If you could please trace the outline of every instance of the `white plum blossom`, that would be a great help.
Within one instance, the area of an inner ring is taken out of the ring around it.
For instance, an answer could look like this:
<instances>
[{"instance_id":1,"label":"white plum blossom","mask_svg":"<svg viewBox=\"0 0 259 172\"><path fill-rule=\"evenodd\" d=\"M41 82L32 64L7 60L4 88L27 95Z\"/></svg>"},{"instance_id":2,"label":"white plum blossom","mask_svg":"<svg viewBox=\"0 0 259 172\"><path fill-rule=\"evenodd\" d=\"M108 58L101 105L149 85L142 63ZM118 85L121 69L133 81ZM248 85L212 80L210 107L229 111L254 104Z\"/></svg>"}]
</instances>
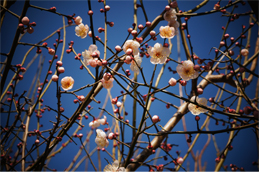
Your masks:
<instances>
[{"instance_id":1,"label":"white plum blossom","mask_svg":"<svg viewBox=\"0 0 259 172\"><path fill-rule=\"evenodd\" d=\"M187 81L191 79L194 79L198 77L199 73L198 71L194 70L194 65L192 61L191 60L188 60L184 61L176 67L176 70L177 72L183 80Z\"/></svg>"},{"instance_id":2,"label":"white plum blossom","mask_svg":"<svg viewBox=\"0 0 259 172\"><path fill-rule=\"evenodd\" d=\"M82 52L82 56L84 57L84 61L85 65L89 65L89 63L91 60L95 60L95 61L98 59L92 56L95 55L100 56L100 53L96 45L93 44L89 46L88 50L86 50Z\"/></svg>"},{"instance_id":3,"label":"white plum blossom","mask_svg":"<svg viewBox=\"0 0 259 172\"><path fill-rule=\"evenodd\" d=\"M106 165L103 171L106 172L124 172L127 170L123 167L119 167L119 162L120 161L116 160L111 164L113 165L110 164Z\"/></svg>"},{"instance_id":4,"label":"white plum blossom","mask_svg":"<svg viewBox=\"0 0 259 172\"><path fill-rule=\"evenodd\" d=\"M102 130L100 129L96 129L97 137L96 135L95 142L99 148L103 148L108 146L109 144L109 142L106 137L107 137L106 133Z\"/></svg>"},{"instance_id":5,"label":"white plum blossom","mask_svg":"<svg viewBox=\"0 0 259 172\"><path fill-rule=\"evenodd\" d=\"M87 24L85 25L82 23L80 24L79 25L75 27L75 32L77 33L75 33L78 37L85 38L86 37L89 30L89 28Z\"/></svg>"},{"instance_id":6,"label":"white plum blossom","mask_svg":"<svg viewBox=\"0 0 259 172\"><path fill-rule=\"evenodd\" d=\"M71 76L67 76L63 78L62 77L61 84L62 89L66 91L72 89L72 88L74 84L74 80Z\"/></svg>"},{"instance_id":7,"label":"white plum blossom","mask_svg":"<svg viewBox=\"0 0 259 172\"><path fill-rule=\"evenodd\" d=\"M175 31L174 35L178 35L179 33L178 29L180 25L178 21L177 20L173 20L169 22L168 21L168 25L169 27L173 27L175 30Z\"/></svg>"},{"instance_id":8,"label":"white plum blossom","mask_svg":"<svg viewBox=\"0 0 259 172\"><path fill-rule=\"evenodd\" d=\"M89 123L89 127L92 127L93 129L98 127L102 124L103 125L105 125L107 121L107 116L106 118L105 114L103 119L96 119L92 121Z\"/></svg>"},{"instance_id":9,"label":"white plum blossom","mask_svg":"<svg viewBox=\"0 0 259 172\"><path fill-rule=\"evenodd\" d=\"M127 40L124 45L123 47L123 51L126 53L128 49L131 49L133 53L133 55L137 55L139 52L138 47L139 49L140 45L139 42L132 40Z\"/></svg>"},{"instance_id":10,"label":"white plum blossom","mask_svg":"<svg viewBox=\"0 0 259 172\"><path fill-rule=\"evenodd\" d=\"M163 27L165 26L161 26L159 30L160 31L159 35L160 33L161 38L166 38L170 39L174 37L175 35L175 28L173 27L167 26Z\"/></svg>"},{"instance_id":11,"label":"white plum blossom","mask_svg":"<svg viewBox=\"0 0 259 172\"><path fill-rule=\"evenodd\" d=\"M194 115L199 115L200 113L204 113L208 111L207 109L202 108L198 105L191 103L189 103L188 108L190 112ZM190 101L195 102L195 98L196 98L196 102L201 105L207 106L207 99L205 98L198 98L198 96L193 96L190 100Z\"/></svg>"},{"instance_id":12,"label":"white plum blossom","mask_svg":"<svg viewBox=\"0 0 259 172\"><path fill-rule=\"evenodd\" d=\"M175 20L173 21L177 20L176 11L176 10L171 8L171 9L165 12L163 17L164 17L165 20L169 22Z\"/></svg>"},{"instance_id":13,"label":"white plum blossom","mask_svg":"<svg viewBox=\"0 0 259 172\"><path fill-rule=\"evenodd\" d=\"M113 86L113 82L114 80L111 74L109 73L105 73L103 76L103 78L101 80L103 87L107 89L111 89Z\"/></svg>"},{"instance_id":14,"label":"white plum blossom","mask_svg":"<svg viewBox=\"0 0 259 172\"><path fill-rule=\"evenodd\" d=\"M141 66L142 60L142 58L138 55L140 54L134 56L134 60L131 61L130 69L135 73L138 75L139 73L139 67Z\"/></svg>"},{"instance_id":15,"label":"white plum blossom","mask_svg":"<svg viewBox=\"0 0 259 172\"><path fill-rule=\"evenodd\" d=\"M148 48L148 52L151 57L150 62L153 64L162 64L166 62L168 55L169 57L170 51L168 47L163 47L163 45L159 43L157 43L153 46L155 47L150 47Z\"/></svg>"}]
</instances>

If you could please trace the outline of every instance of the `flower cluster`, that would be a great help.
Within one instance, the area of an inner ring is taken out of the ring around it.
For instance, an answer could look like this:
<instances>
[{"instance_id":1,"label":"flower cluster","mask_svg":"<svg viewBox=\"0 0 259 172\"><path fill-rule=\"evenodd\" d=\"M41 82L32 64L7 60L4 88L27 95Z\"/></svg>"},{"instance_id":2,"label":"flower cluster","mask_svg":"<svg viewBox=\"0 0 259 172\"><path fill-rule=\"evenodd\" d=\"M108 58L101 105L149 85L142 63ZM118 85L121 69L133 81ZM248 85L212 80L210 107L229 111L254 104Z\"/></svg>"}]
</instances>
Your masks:
<instances>
[{"instance_id":1,"label":"flower cluster","mask_svg":"<svg viewBox=\"0 0 259 172\"><path fill-rule=\"evenodd\" d=\"M153 46L155 47L150 47L148 48L148 52L151 57L150 62L153 64L162 64L166 62L168 55L169 57L170 51L168 47L163 47L163 45L159 43L157 43Z\"/></svg>"},{"instance_id":2,"label":"flower cluster","mask_svg":"<svg viewBox=\"0 0 259 172\"><path fill-rule=\"evenodd\" d=\"M125 168L123 167L119 167L119 162L120 161L116 160L111 164L113 165L110 164L106 165L103 171L106 172L125 172Z\"/></svg>"},{"instance_id":3,"label":"flower cluster","mask_svg":"<svg viewBox=\"0 0 259 172\"><path fill-rule=\"evenodd\" d=\"M92 121L89 123L89 127L92 127L93 129L98 127L102 124L103 125L105 125L107 121L107 116L106 118L105 114L103 119L96 119Z\"/></svg>"},{"instance_id":4,"label":"flower cluster","mask_svg":"<svg viewBox=\"0 0 259 172\"><path fill-rule=\"evenodd\" d=\"M132 52L133 55L138 55L139 51L138 49L140 46L139 42L132 40L127 40L124 45L123 48L123 50L125 53L133 51Z\"/></svg>"},{"instance_id":5,"label":"flower cluster","mask_svg":"<svg viewBox=\"0 0 259 172\"><path fill-rule=\"evenodd\" d=\"M75 18L75 22L78 26L75 27L75 32L77 33L75 33L77 36L82 38L82 39L86 37L89 30L89 28L87 24L85 26L82 22L82 18L79 16Z\"/></svg>"},{"instance_id":6,"label":"flower cluster","mask_svg":"<svg viewBox=\"0 0 259 172\"><path fill-rule=\"evenodd\" d=\"M171 9L165 12L163 17L164 17L165 20L168 21L168 27L172 28L170 30L164 27L165 28L161 28L160 26L160 35L163 39L162 35L163 36L166 38L169 38L174 36L178 34L179 22L178 23L175 9L171 8ZM161 36L161 29L163 33ZM172 31L173 29L173 33Z\"/></svg>"},{"instance_id":7,"label":"flower cluster","mask_svg":"<svg viewBox=\"0 0 259 172\"><path fill-rule=\"evenodd\" d=\"M96 67L97 65L98 58L100 55L100 53L96 45L93 44L89 46L88 50L86 50L82 52L82 56L84 57L84 61L85 65L91 65L92 67Z\"/></svg>"}]
</instances>

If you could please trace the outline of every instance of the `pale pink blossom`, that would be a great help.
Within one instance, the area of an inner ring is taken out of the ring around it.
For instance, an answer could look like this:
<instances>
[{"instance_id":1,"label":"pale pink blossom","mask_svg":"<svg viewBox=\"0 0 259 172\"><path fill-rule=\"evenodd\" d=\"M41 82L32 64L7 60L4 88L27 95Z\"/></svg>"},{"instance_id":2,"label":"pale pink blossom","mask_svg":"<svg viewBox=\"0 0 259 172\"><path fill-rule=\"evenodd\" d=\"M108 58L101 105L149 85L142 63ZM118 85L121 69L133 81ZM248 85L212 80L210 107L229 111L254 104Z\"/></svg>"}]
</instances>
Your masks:
<instances>
[{"instance_id":1,"label":"pale pink blossom","mask_svg":"<svg viewBox=\"0 0 259 172\"><path fill-rule=\"evenodd\" d=\"M150 47L148 48L148 52L151 57L150 62L153 64L162 64L166 62L168 55L169 57L170 51L168 47L163 47L163 45L159 43L157 43L153 46L155 47Z\"/></svg>"},{"instance_id":2,"label":"pale pink blossom","mask_svg":"<svg viewBox=\"0 0 259 172\"><path fill-rule=\"evenodd\" d=\"M100 129L96 129L97 137L96 135L95 142L99 148L103 148L108 146L109 144L109 142L106 137L107 137L106 133L102 130Z\"/></svg>"},{"instance_id":3,"label":"pale pink blossom","mask_svg":"<svg viewBox=\"0 0 259 172\"><path fill-rule=\"evenodd\" d=\"M103 87L107 89L111 89L113 87L113 83L114 79L113 79L111 74L109 73L105 73L103 76L102 80L101 80Z\"/></svg>"},{"instance_id":4,"label":"pale pink blossom","mask_svg":"<svg viewBox=\"0 0 259 172\"><path fill-rule=\"evenodd\" d=\"M199 115L200 113L204 113L208 111L207 109L202 108L198 105L191 103L189 103L188 108L190 112L194 115ZM198 96L193 96L190 100L190 101L195 102L195 98L196 98L196 102L201 105L206 106L207 106L207 99L205 98L198 98Z\"/></svg>"},{"instance_id":5,"label":"pale pink blossom","mask_svg":"<svg viewBox=\"0 0 259 172\"><path fill-rule=\"evenodd\" d=\"M77 16L74 21L75 21L75 24L78 25L82 23L82 18L79 16Z\"/></svg>"},{"instance_id":6,"label":"pale pink blossom","mask_svg":"<svg viewBox=\"0 0 259 172\"><path fill-rule=\"evenodd\" d=\"M171 86L175 86L177 84L177 80L173 78L172 77L169 81L169 85Z\"/></svg>"},{"instance_id":7,"label":"pale pink blossom","mask_svg":"<svg viewBox=\"0 0 259 172\"><path fill-rule=\"evenodd\" d=\"M119 167L119 162L120 161L116 160L111 164L113 165L110 164L106 165L103 171L106 172L124 172L127 170L123 167Z\"/></svg>"},{"instance_id":8,"label":"pale pink blossom","mask_svg":"<svg viewBox=\"0 0 259 172\"><path fill-rule=\"evenodd\" d=\"M171 9L165 12L163 17L164 17L165 20L169 22L175 20L173 21L177 20L176 12L174 8L173 10L171 7Z\"/></svg>"},{"instance_id":9,"label":"pale pink blossom","mask_svg":"<svg viewBox=\"0 0 259 172\"><path fill-rule=\"evenodd\" d=\"M105 125L107 121L107 117L104 115L103 119L96 119L92 121L89 123L89 127L96 128L100 126L101 124L104 125Z\"/></svg>"},{"instance_id":10,"label":"pale pink blossom","mask_svg":"<svg viewBox=\"0 0 259 172\"><path fill-rule=\"evenodd\" d=\"M126 53L128 49L131 49L133 54L133 55L137 55L139 52L138 47L139 49L140 45L139 42L132 40L127 40L124 45L123 47L123 51Z\"/></svg>"},{"instance_id":11,"label":"pale pink blossom","mask_svg":"<svg viewBox=\"0 0 259 172\"><path fill-rule=\"evenodd\" d=\"M161 26L159 30L160 31L159 35L160 33L161 38L166 38L170 39L174 37L175 35L175 28L173 27L167 26L163 27L165 26Z\"/></svg>"},{"instance_id":12,"label":"pale pink blossom","mask_svg":"<svg viewBox=\"0 0 259 172\"><path fill-rule=\"evenodd\" d=\"M85 25L82 23L77 26L75 28L76 35L79 37L84 38L86 37L89 30L89 28L87 24Z\"/></svg>"},{"instance_id":13,"label":"pale pink blossom","mask_svg":"<svg viewBox=\"0 0 259 172\"><path fill-rule=\"evenodd\" d=\"M198 77L199 73L198 71L194 70L194 65L192 61L191 60L188 60L184 61L176 67L176 70L177 72L183 80L187 81L191 79L194 79Z\"/></svg>"},{"instance_id":14,"label":"pale pink blossom","mask_svg":"<svg viewBox=\"0 0 259 172\"><path fill-rule=\"evenodd\" d=\"M84 61L85 65L89 65L90 60L93 60L95 57L92 56L95 55L100 56L100 53L96 45L93 44L89 46L88 50L86 50L82 52L82 56L84 57ZM92 63L91 67L93 65Z\"/></svg>"},{"instance_id":15,"label":"pale pink blossom","mask_svg":"<svg viewBox=\"0 0 259 172\"><path fill-rule=\"evenodd\" d=\"M139 73L139 67L140 67L142 62L142 58L138 55L140 54L134 56L134 60L131 60L131 64L130 69L135 73L138 75Z\"/></svg>"},{"instance_id":16,"label":"pale pink blossom","mask_svg":"<svg viewBox=\"0 0 259 172\"><path fill-rule=\"evenodd\" d=\"M62 89L66 91L72 89L72 88L74 84L74 79L72 77L68 76L67 76L63 78L62 77L61 84Z\"/></svg>"},{"instance_id":17,"label":"pale pink blossom","mask_svg":"<svg viewBox=\"0 0 259 172\"><path fill-rule=\"evenodd\" d=\"M249 53L248 49L242 49L241 52L242 57L243 56L247 56Z\"/></svg>"}]
</instances>

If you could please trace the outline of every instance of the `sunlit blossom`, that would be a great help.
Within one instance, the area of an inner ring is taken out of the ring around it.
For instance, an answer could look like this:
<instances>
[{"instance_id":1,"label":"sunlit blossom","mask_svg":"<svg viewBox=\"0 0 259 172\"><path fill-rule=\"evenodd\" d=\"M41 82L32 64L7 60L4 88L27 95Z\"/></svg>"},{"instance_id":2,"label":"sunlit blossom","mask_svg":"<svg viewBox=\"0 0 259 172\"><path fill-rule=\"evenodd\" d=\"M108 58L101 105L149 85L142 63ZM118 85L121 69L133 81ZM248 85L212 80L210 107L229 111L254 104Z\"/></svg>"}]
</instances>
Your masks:
<instances>
[{"instance_id":1,"label":"sunlit blossom","mask_svg":"<svg viewBox=\"0 0 259 172\"><path fill-rule=\"evenodd\" d=\"M159 43L157 43L153 46L155 47L150 47L148 48L148 52L151 57L150 62L153 64L162 64L166 62L168 55L169 57L170 51L168 47L163 47L163 45Z\"/></svg>"},{"instance_id":2,"label":"sunlit blossom","mask_svg":"<svg viewBox=\"0 0 259 172\"><path fill-rule=\"evenodd\" d=\"M131 49L133 53L133 55L137 55L139 52L138 47L139 49L140 45L139 42L132 40L127 40L124 45L123 47L123 51L126 53L128 49Z\"/></svg>"},{"instance_id":3,"label":"sunlit blossom","mask_svg":"<svg viewBox=\"0 0 259 172\"><path fill-rule=\"evenodd\" d=\"M169 22L173 20L175 21L177 18L176 14L176 10L171 8L171 9L165 12L163 17L164 17L165 20Z\"/></svg>"},{"instance_id":4,"label":"sunlit blossom","mask_svg":"<svg viewBox=\"0 0 259 172\"><path fill-rule=\"evenodd\" d=\"M192 61L191 60L188 60L184 61L176 67L176 70L177 72L183 80L187 81L191 79L194 79L198 77L199 73L198 71L194 70L194 65Z\"/></svg>"},{"instance_id":5,"label":"sunlit blossom","mask_svg":"<svg viewBox=\"0 0 259 172\"><path fill-rule=\"evenodd\" d=\"M175 28L174 27L164 26L166 27L162 26L161 26L159 30L161 32L159 33L162 38L166 38L170 39L174 37L175 35Z\"/></svg>"},{"instance_id":6,"label":"sunlit blossom","mask_svg":"<svg viewBox=\"0 0 259 172\"><path fill-rule=\"evenodd\" d=\"M142 62L142 58L138 55L140 54L134 56L134 60L131 61L130 69L135 73L138 75L139 73L139 67L140 67Z\"/></svg>"},{"instance_id":7,"label":"sunlit blossom","mask_svg":"<svg viewBox=\"0 0 259 172\"><path fill-rule=\"evenodd\" d=\"M89 65L89 62L94 59L96 58L92 56L95 55L100 56L100 53L96 45L93 44L89 46L88 50L86 50L82 52L82 56L84 57L84 61L85 65ZM92 64L91 66L93 66Z\"/></svg>"},{"instance_id":8,"label":"sunlit blossom","mask_svg":"<svg viewBox=\"0 0 259 172\"><path fill-rule=\"evenodd\" d=\"M194 115L199 115L200 113L204 113L208 111L207 109L202 108L198 105L191 103L189 103L188 108L190 112ZM193 96L190 100L190 101L195 102L195 98L196 98L196 102L201 105L206 106L207 106L207 99L205 98L198 98L197 96Z\"/></svg>"},{"instance_id":9,"label":"sunlit blossom","mask_svg":"<svg viewBox=\"0 0 259 172\"><path fill-rule=\"evenodd\" d=\"M99 148L103 148L108 146L109 144L109 142L106 137L107 137L106 133L102 130L100 129L96 129L97 137L96 135L95 142Z\"/></svg>"},{"instance_id":10,"label":"sunlit blossom","mask_svg":"<svg viewBox=\"0 0 259 172\"><path fill-rule=\"evenodd\" d=\"M109 73L105 73L103 76L103 78L101 80L103 87L107 89L111 89L113 86L113 82L114 80L111 74Z\"/></svg>"},{"instance_id":11,"label":"sunlit blossom","mask_svg":"<svg viewBox=\"0 0 259 172\"><path fill-rule=\"evenodd\" d=\"M72 89L72 88L74 84L74 80L71 76L67 76L63 78L62 77L61 84L62 89L66 91Z\"/></svg>"},{"instance_id":12,"label":"sunlit blossom","mask_svg":"<svg viewBox=\"0 0 259 172\"><path fill-rule=\"evenodd\" d=\"M104 125L105 125L107 121L107 117L104 115L103 119L96 119L92 121L89 123L89 127L96 128L100 126L101 124Z\"/></svg>"},{"instance_id":13,"label":"sunlit blossom","mask_svg":"<svg viewBox=\"0 0 259 172\"><path fill-rule=\"evenodd\" d=\"M77 26L75 28L76 35L79 37L84 38L86 37L89 30L89 28L87 24L85 25L82 23Z\"/></svg>"},{"instance_id":14,"label":"sunlit blossom","mask_svg":"<svg viewBox=\"0 0 259 172\"><path fill-rule=\"evenodd\" d=\"M116 160L111 164L113 165L110 164L106 165L103 171L106 172L125 172L126 171L124 167L119 167L119 162L120 161Z\"/></svg>"}]
</instances>

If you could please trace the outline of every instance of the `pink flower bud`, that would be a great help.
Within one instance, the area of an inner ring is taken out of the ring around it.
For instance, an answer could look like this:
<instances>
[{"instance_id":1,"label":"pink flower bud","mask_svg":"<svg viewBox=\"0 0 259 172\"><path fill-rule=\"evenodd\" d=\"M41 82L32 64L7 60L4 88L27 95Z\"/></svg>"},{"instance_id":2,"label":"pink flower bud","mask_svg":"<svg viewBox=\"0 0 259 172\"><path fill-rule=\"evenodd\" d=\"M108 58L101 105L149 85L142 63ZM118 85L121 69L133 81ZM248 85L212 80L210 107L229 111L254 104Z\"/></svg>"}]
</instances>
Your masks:
<instances>
[{"instance_id":1,"label":"pink flower bud","mask_svg":"<svg viewBox=\"0 0 259 172\"><path fill-rule=\"evenodd\" d=\"M130 48L129 47L126 51L126 55L127 54L129 55L133 53L133 50Z\"/></svg>"},{"instance_id":2,"label":"pink flower bud","mask_svg":"<svg viewBox=\"0 0 259 172\"><path fill-rule=\"evenodd\" d=\"M117 107L121 107L122 103L119 101L117 101L116 105Z\"/></svg>"},{"instance_id":3,"label":"pink flower bud","mask_svg":"<svg viewBox=\"0 0 259 172\"><path fill-rule=\"evenodd\" d=\"M146 24L147 27L150 27L151 26L151 22L149 21L147 21Z\"/></svg>"},{"instance_id":4,"label":"pink flower bud","mask_svg":"<svg viewBox=\"0 0 259 172\"><path fill-rule=\"evenodd\" d=\"M89 31L88 33L89 37L92 37L92 31Z\"/></svg>"},{"instance_id":5,"label":"pink flower bud","mask_svg":"<svg viewBox=\"0 0 259 172\"><path fill-rule=\"evenodd\" d=\"M168 4L166 7L165 5L165 10L168 11L170 10L170 6Z\"/></svg>"},{"instance_id":6,"label":"pink flower bud","mask_svg":"<svg viewBox=\"0 0 259 172\"><path fill-rule=\"evenodd\" d=\"M121 48L118 44L116 47L115 45L115 49L117 52L121 51Z\"/></svg>"},{"instance_id":7,"label":"pink flower bud","mask_svg":"<svg viewBox=\"0 0 259 172\"><path fill-rule=\"evenodd\" d=\"M105 8L105 11L109 11L110 10L110 6L108 5L107 5L103 8Z\"/></svg>"},{"instance_id":8,"label":"pink flower bud","mask_svg":"<svg viewBox=\"0 0 259 172\"><path fill-rule=\"evenodd\" d=\"M27 30L28 33L31 34L35 31L34 30L32 27L28 27Z\"/></svg>"},{"instance_id":9,"label":"pink flower bud","mask_svg":"<svg viewBox=\"0 0 259 172\"><path fill-rule=\"evenodd\" d=\"M242 57L243 56L247 56L249 52L247 49L242 49L241 52Z\"/></svg>"},{"instance_id":10,"label":"pink flower bud","mask_svg":"<svg viewBox=\"0 0 259 172\"><path fill-rule=\"evenodd\" d=\"M30 21L28 17L26 16L21 19L23 20L21 20L24 25L28 25Z\"/></svg>"},{"instance_id":11,"label":"pink flower bud","mask_svg":"<svg viewBox=\"0 0 259 172\"><path fill-rule=\"evenodd\" d=\"M58 66L62 66L63 65L62 61L57 61L56 64Z\"/></svg>"},{"instance_id":12,"label":"pink flower bud","mask_svg":"<svg viewBox=\"0 0 259 172\"><path fill-rule=\"evenodd\" d=\"M156 32L152 30L151 32L150 30L150 36L153 37L156 35Z\"/></svg>"},{"instance_id":13,"label":"pink flower bud","mask_svg":"<svg viewBox=\"0 0 259 172\"><path fill-rule=\"evenodd\" d=\"M48 52L50 55L54 55L55 54L55 50L51 48L48 48Z\"/></svg>"},{"instance_id":14,"label":"pink flower bud","mask_svg":"<svg viewBox=\"0 0 259 172\"><path fill-rule=\"evenodd\" d=\"M203 89L202 88L198 88L197 91L198 94L203 94Z\"/></svg>"},{"instance_id":15,"label":"pink flower bud","mask_svg":"<svg viewBox=\"0 0 259 172\"><path fill-rule=\"evenodd\" d=\"M52 81L57 82L59 78L57 75L52 75Z\"/></svg>"},{"instance_id":16,"label":"pink flower bud","mask_svg":"<svg viewBox=\"0 0 259 172\"><path fill-rule=\"evenodd\" d=\"M176 79L172 78L169 80L169 85L171 86L175 86L177 83Z\"/></svg>"},{"instance_id":17,"label":"pink flower bud","mask_svg":"<svg viewBox=\"0 0 259 172\"><path fill-rule=\"evenodd\" d=\"M178 164L182 164L183 163L183 159L184 158L181 157L177 158L177 162Z\"/></svg>"},{"instance_id":18,"label":"pink flower bud","mask_svg":"<svg viewBox=\"0 0 259 172\"><path fill-rule=\"evenodd\" d=\"M88 13L88 15L92 16L93 15L93 11L91 10L89 10Z\"/></svg>"},{"instance_id":19,"label":"pink flower bud","mask_svg":"<svg viewBox=\"0 0 259 172\"><path fill-rule=\"evenodd\" d=\"M115 137L114 133L109 133L108 138L109 139L111 140L115 138Z\"/></svg>"},{"instance_id":20,"label":"pink flower bud","mask_svg":"<svg viewBox=\"0 0 259 172\"><path fill-rule=\"evenodd\" d=\"M136 37L135 36L137 35L137 31L136 30L132 30L131 32L132 36Z\"/></svg>"},{"instance_id":21,"label":"pink flower bud","mask_svg":"<svg viewBox=\"0 0 259 172\"><path fill-rule=\"evenodd\" d=\"M156 115L155 114L152 118L152 122L155 123L159 122L160 120L158 116Z\"/></svg>"},{"instance_id":22,"label":"pink flower bud","mask_svg":"<svg viewBox=\"0 0 259 172\"><path fill-rule=\"evenodd\" d=\"M112 99L112 104L116 104L118 99L117 97Z\"/></svg>"}]
</instances>

